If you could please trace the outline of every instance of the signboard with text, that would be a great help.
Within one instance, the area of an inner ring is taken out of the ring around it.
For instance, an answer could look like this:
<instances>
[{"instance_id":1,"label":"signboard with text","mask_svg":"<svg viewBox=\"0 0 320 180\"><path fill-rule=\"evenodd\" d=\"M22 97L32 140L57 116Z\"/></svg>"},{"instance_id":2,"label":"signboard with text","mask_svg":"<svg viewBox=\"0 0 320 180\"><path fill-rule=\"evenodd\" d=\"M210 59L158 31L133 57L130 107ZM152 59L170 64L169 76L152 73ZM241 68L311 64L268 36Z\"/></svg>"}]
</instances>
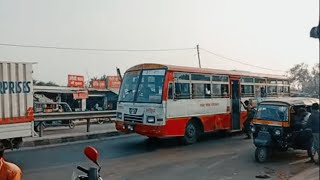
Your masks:
<instances>
[{"instance_id":1,"label":"signboard with text","mask_svg":"<svg viewBox=\"0 0 320 180\"><path fill-rule=\"evenodd\" d=\"M88 97L88 91L76 91L78 92L74 92L73 95L73 99L77 100L82 99L87 99Z\"/></svg>"},{"instance_id":2,"label":"signboard with text","mask_svg":"<svg viewBox=\"0 0 320 180\"><path fill-rule=\"evenodd\" d=\"M106 89L106 81L104 80L93 80L91 81L92 85L92 88L101 89Z\"/></svg>"},{"instance_id":3,"label":"signboard with text","mask_svg":"<svg viewBox=\"0 0 320 180\"><path fill-rule=\"evenodd\" d=\"M120 80L119 76L107 76L107 80L108 84L107 88L119 89L121 85L121 78Z\"/></svg>"},{"instance_id":4,"label":"signboard with text","mask_svg":"<svg viewBox=\"0 0 320 180\"><path fill-rule=\"evenodd\" d=\"M84 76L76 75L68 75L68 87L75 87L84 88Z\"/></svg>"}]
</instances>

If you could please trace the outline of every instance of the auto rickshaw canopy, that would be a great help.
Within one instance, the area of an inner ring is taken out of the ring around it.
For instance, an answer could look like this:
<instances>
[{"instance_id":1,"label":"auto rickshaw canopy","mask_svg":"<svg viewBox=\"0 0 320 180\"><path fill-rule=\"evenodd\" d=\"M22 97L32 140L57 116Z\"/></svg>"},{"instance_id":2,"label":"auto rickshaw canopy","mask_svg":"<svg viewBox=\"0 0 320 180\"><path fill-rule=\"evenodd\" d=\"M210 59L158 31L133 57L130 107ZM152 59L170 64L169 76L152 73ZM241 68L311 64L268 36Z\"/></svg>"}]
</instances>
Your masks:
<instances>
[{"instance_id":1,"label":"auto rickshaw canopy","mask_svg":"<svg viewBox=\"0 0 320 180\"><path fill-rule=\"evenodd\" d=\"M300 97L285 97L281 98L272 98L264 100L258 104L278 104L276 103L282 104L286 104L290 106L310 106L314 103L318 103L319 105L319 99L314 98Z\"/></svg>"}]
</instances>

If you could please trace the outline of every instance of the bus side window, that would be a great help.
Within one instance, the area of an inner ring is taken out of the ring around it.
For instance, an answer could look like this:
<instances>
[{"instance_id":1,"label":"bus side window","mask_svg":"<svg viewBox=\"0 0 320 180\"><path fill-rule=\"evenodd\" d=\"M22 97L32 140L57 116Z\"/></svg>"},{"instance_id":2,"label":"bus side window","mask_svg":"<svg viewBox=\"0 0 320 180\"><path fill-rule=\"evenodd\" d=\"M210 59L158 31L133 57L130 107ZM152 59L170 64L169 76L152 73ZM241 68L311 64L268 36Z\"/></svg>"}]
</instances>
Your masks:
<instances>
[{"instance_id":1,"label":"bus side window","mask_svg":"<svg viewBox=\"0 0 320 180\"><path fill-rule=\"evenodd\" d=\"M221 87L221 96L224 97L229 97L229 93L227 92L229 92L229 88L227 84L222 84Z\"/></svg>"},{"instance_id":2,"label":"bus side window","mask_svg":"<svg viewBox=\"0 0 320 180\"><path fill-rule=\"evenodd\" d=\"M204 88L205 94L205 98L211 98L211 85L209 84L205 84L205 90Z\"/></svg>"},{"instance_id":3,"label":"bus side window","mask_svg":"<svg viewBox=\"0 0 320 180\"><path fill-rule=\"evenodd\" d=\"M173 84L171 83L169 83L168 94L168 99L173 99Z\"/></svg>"},{"instance_id":4,"label":"bus side window","mask_svg":"<svg viewBox=\"0 0 320 180\"><path fill-rule=\"evenodd\" d=\"M190 99L190 84L188 83L175 83L175 99Z\"/></svg>"}]
</instances>

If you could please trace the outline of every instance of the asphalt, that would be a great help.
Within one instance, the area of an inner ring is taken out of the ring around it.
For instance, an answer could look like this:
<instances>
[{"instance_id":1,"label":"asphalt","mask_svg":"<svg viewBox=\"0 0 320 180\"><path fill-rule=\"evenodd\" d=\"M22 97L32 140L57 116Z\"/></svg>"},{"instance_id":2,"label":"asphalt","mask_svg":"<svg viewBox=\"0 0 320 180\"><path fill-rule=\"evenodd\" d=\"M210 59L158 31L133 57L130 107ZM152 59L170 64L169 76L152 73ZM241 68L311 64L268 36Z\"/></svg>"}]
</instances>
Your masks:
<instances>
[{"instance_id":1,"label":"asphalt","mask_svg":"<svg viewBox=\"0 0 320 180\"><path fill-rule=\"evenodd\" d=\"M99 160L102 165L102 170L101 174L104 179L125 179L129 180L134 179L210 179L241 179L239 180L258 179L256 176L266 176L272 179L288 179L303 172L303 171L315 167L311 164L305 164L306 156L306 152L302 151L292 151L276 154L268 163L260 164L254 161L254 147L251 140L243 140L241 136L237 136L222 138L212 135L208 135L200 142L196 144L188 146L184 146L175 138L165 139L155 143L151 143L144 137L137 135L125 135L117 137L107 138L76 143L67 143L59 146L20 150L6 153L6 159L19 165L23 169L24 180L31 180L44 179L48 180L65 179L71 179L73 172L78 172L75 166L80 165L85 167L94 166L82 153L85 146L90 145L96 147L100 154Z\"/></svg>"}]
</instances>

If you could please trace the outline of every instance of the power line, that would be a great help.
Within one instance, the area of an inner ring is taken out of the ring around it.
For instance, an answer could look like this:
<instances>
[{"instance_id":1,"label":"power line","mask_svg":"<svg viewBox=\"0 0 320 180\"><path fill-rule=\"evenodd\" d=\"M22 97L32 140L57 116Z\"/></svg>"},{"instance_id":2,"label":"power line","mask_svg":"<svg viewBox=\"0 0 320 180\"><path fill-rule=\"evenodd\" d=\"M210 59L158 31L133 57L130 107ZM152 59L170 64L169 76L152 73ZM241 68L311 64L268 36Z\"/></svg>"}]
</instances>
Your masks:
<instances>
[{"instance_id":1,"label":"power line","mask_svg":"<svg viewBox=\"0 0 320 180\"><path fill-rule=\"evenodd\" d=\"M235 62L245 65L258 68L272 71L284 72L286 71L272 69L258 66L247 63L246 63L236 60L233 59L219 54L212 52L202 48L199 48L202 50L208 53L224 59Z\"/></svg>"},{"instance_id":2,"label":"power line","mask_svg":"<svg viewBox=\"0 0 320 180\"><path fill-rule=\"evenodd\" d=\"M49 46L31 45L13 44L4 43L0 43L0 46L18 47L25 48L32 48L51 49L66 50L85 51L97 51L116 52L152 52L171 51L179 51L195 49L196 48L184 48L166 49L108 49L90 48L85 48L67 47Z\"/></svg>"}]
</instances>

